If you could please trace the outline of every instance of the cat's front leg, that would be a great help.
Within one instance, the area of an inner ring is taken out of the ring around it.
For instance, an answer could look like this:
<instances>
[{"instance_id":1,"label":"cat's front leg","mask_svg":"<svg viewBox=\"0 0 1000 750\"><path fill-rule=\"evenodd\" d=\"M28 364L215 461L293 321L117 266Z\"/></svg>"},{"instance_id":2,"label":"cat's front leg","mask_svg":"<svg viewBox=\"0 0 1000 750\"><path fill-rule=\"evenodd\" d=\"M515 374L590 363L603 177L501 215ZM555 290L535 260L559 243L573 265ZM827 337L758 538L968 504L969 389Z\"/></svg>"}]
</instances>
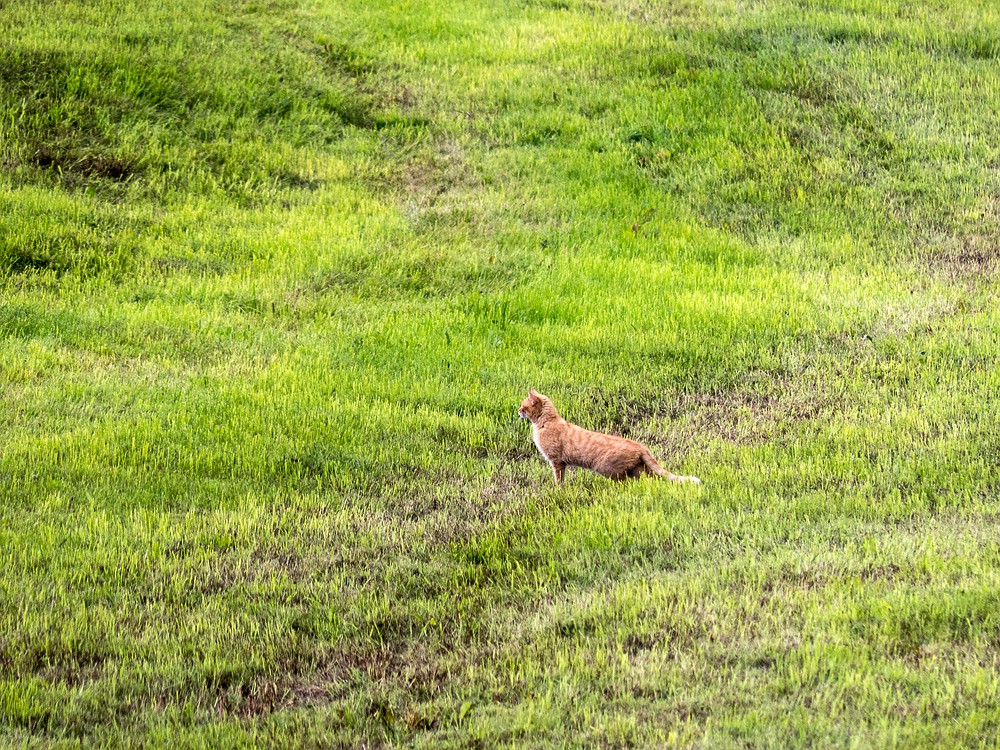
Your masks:
<instances>
[{"instance_id":1,"label":"cat's front leg","mask_svg":"<svg viewBox=\"0 0 1000 750\"><path fill-rule=\"evenodd\" d=\"M555 480L558 484L562 484L564 479L564 475L566 464L561 462L552 462L551 464L553 469Z\"/></svg>"}]
</instances>

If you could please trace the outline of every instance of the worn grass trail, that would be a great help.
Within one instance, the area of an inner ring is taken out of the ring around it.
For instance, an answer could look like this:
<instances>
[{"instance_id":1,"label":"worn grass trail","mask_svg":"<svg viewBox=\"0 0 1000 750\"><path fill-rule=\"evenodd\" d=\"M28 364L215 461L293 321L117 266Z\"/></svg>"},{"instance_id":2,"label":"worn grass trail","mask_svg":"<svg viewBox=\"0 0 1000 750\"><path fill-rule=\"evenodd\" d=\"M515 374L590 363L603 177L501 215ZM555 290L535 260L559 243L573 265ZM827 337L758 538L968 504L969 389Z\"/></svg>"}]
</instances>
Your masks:
<instances>
[{"instance_id":1,"label":"worn grass trail","mask_svg":"<svg viewBox=\"0 0 1000 750\"><path fill-rule=\"evenodd\" d=\"M5 3L0 9L0 743L33 747L531 746L842 747L994 747L1000 728L1000 619L997 245L1000 12L973 0L915 9L905 2L544 1L489 3L169 2L150 8L128 3ZM703 478L702 489L647 481L621 486L579 473L557 490L514 411L530 385L548 394L571 421L646 441L667 469Z\"/></svg>"}]
</instances>

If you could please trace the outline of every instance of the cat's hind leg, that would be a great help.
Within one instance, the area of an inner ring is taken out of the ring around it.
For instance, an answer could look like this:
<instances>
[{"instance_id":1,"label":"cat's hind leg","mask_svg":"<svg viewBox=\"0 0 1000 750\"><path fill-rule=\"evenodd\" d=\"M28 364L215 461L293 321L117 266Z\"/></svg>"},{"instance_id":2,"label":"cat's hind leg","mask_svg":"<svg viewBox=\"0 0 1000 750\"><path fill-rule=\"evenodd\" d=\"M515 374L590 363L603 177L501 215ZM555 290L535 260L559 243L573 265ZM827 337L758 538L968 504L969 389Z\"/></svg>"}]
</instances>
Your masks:
<instances>
[{"instance_id":1,"label":"cat's hind leg","mask_svg":"<svg viewBox=\"0 0 1000 750\"><path fill-rule=\"evenodd\" d=\"M627 478L638 478L649 472L644 463L640 460L627 471Z\"/></svg>"}]
</instances>

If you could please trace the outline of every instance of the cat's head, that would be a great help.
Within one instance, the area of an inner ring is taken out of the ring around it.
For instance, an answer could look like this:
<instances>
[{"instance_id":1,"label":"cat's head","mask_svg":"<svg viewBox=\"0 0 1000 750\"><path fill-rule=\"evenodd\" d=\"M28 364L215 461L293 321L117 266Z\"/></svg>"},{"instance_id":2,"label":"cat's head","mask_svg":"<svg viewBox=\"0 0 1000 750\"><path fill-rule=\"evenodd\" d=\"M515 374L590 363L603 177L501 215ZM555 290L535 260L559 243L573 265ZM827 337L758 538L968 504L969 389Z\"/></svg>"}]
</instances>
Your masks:
<instances>
[{"instance_id":1,"label":"cat's head","mask_svg":"<svg viewBox=\"0 0 1000 750\"><path fill-rule=\"evenodd\" d=\"M524 419L535 421L537 417L541 414L545 403L549 400L544 395L540 394L532 388L529 391L528 397L523 401L518 411L519 416Z\"/></svg>"}]
</instances>

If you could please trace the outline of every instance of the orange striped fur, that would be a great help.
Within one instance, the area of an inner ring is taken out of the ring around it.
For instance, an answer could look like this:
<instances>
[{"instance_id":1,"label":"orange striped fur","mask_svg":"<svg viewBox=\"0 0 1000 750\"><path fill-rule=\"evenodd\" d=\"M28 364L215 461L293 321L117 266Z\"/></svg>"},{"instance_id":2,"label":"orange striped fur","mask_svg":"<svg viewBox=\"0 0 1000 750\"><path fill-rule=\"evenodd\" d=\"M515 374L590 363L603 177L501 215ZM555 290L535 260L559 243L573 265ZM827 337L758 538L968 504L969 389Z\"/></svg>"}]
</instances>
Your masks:
<instances>
[{"instance_id":1,"label":"orange striped fur","mask_svg":"<svg viewBox=\"0 0 1000 750\"><path fill-rule=\"evenodd\" d=\"M518 412L521 417L532 422L534 442L545 459L550 463L557 483L563 483L565 468L572 466L590 469L606 477L620 481L649 474L677 481L701 482L697 477L676 475L662 468L643 444L626 438L590 431L568 422L560 416L549 398L531 389Z\"/></svg>"}]
</instances>

